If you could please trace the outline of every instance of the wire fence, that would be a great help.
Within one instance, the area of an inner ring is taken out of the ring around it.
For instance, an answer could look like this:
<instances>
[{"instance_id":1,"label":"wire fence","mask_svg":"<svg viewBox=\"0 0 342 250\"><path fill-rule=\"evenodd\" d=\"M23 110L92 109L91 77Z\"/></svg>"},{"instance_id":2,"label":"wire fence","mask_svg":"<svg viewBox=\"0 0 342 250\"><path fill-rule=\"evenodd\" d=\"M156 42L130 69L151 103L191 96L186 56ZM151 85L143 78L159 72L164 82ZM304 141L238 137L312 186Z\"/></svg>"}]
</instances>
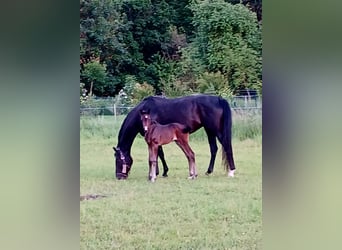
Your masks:
<instances>
[{"instance_id":1,"label":"wire fence","mask_svg":"<svg viewBox=\"0 0 342 250\"><path fill-rule=\"evenodd\" d=\"M80 108L80 116L112 116L127 115L134 106L128 105L123 103L116 98L97 98L89 102L85 102L81 103ZM227 100L230 104L233 115L238 115L242 116L249 115L247 116L261 114L262 110L262 100L260 96L235 96Z\"/></svg>"}]
</instances>

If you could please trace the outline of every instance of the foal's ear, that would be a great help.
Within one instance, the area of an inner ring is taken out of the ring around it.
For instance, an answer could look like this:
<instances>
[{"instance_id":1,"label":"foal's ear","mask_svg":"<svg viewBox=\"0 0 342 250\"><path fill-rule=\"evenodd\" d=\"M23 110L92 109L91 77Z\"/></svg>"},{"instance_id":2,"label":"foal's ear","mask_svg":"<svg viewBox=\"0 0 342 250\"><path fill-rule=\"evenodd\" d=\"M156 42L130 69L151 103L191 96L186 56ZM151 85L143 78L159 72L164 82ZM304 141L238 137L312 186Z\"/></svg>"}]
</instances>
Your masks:
<instances>
[{"instance_id":1,"label":"foal's ear","mask_svg":"<svg viewBox=\"0 0 342 250\"><path fill-rule=\"evenodd\" d=\"M114 146L113 149L116 153L117 151L117 150Z\"/></svg>"}]
</instances>

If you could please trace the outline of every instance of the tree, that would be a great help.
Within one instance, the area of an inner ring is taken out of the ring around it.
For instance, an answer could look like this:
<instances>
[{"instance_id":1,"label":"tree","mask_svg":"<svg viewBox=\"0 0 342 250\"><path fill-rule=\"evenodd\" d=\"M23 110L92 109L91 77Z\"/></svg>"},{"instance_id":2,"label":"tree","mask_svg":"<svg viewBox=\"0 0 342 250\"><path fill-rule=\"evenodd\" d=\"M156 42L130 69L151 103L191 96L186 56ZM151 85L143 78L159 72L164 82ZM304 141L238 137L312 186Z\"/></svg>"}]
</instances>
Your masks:
<instances>
[{"instance_id":1,"label":"tree","mask_svg":"<svg viewBox=\"0 0 342 250\"><path fill-rule=\"evenodd\" d=\"M83 76L88 79L90 83L89 90L89 95L90 97L94 94L93 93L94 88L100 95L104 93L103 92L106 82L107 75L106 73L106 69L105 65L100 64L98 61L92 61L84 65L84 67ZM95 83L95 88L94 86Z\"/></svg>"},{"instance_id":2,"label":"tree","mask_svg":"<svg viewBox=\"0 0 342 250\"><path fill-rule=\"evenodd\" d=\"M193 24L196 29L196 35L193 42L188 50L191 51L195 63L205 67L205 71L212 72L220 72L224 75L231 90L235 93L240 89L249 88L259 88L261 80L261 32L257 20L256 15L246 7L240 4L233 5L221 0L203 1L195 2L190 6L194 14Z\"/></svg>"},{"instance_id":3,"label":"tree","mask_svg":"<svg viewBox=\"0 0 342 250\"><path fill-rule=\"evenodd\" d=\"M146 83L154 87L155 93L167 92L172 95L184 94L198 91L199 80L219 74L225 88L235 92L240 89L254 87L261 88L261 33L256 16L251 10L261 10L261 0L141 0L80 0L80 80L88 90L92 89L92 94L103 96L114 96L122 89L131 84L130 80L133 76L137 84ZM105 68L105 81L98 79L90 80L96 74L95 70L102 71L100 67ZM98 65L88 64L98 60Z\"/></svg>"},{"instance_id":4,"label":"tree","mask_svg":"<svg viewBox=\"0 0 342 250\"><path fill-rule=\"evenodd\" d=\"M154 86L157 90L161 80L158 70L160 63L166 60L160 60L160 56L167 60L169 57L171 47L171 33L172 21L174 17L174 11L164 0L160 1L154 0L132 0L130 1L124 1L122 9L127 17L127 20L129 24L129 30L124 39L125 42L128 46L128 50L132 56L132 63L125 68L132 70L129 73L136 76L139 82L147 82Z\"/></svg>"},{"instance_id":5,"label":"tree","mask_svg":"<svg viewBox=\"0 0 342 250\"><path fill-rule=\"evenodd\" d=\"M86 79L82 79L86 74L82 73L87 63L98 59L100 64L106 65L107 77L106 94L114 95L123 85L121 79L123 79L126 70L124 67L132 61L126 45L124 41L125 34L128 34L128 24L124 14L122 12L121 5L113 0L81 0L80 5L80 50L81 72L81 81L90 84Z\"/></svg>"},{"instance_id":6,"label":"tree","mask_svg":"<svg viewBox=\"0 0 342 250\"><path fill-rule=\"evenodd\" d=\"M219 95L225 98L231 97L232 96L232 92L231 91L226 83L226 79L225 78L220 72L212 73L205 72L197 81L198 86L198 90L202 93L214 94Z\"/></svg>"}]
</instances>

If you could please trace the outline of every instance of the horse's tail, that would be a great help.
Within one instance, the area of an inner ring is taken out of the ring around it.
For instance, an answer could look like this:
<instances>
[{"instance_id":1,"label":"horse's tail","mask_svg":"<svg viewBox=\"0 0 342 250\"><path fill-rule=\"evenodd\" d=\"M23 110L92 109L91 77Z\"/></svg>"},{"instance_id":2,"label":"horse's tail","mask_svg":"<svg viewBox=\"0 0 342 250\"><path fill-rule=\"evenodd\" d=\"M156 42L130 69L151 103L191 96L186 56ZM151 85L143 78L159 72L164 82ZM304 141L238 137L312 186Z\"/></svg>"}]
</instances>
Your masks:
<instances>
[{"instance_id":1,"label":"horse's tail","mask_svg":"<svg viewBox=\"0 0 342 250\"><path fill-rule=\"evenodd\" d=\"M222 135L221 139L222 149L222 162L226 170L233 170L235 169L235 165L233 157L232 142L232 119L230 106L226 100L222 98L219 98L219 103L223 110L223 120Z\"/></svg>"}]
</instances>

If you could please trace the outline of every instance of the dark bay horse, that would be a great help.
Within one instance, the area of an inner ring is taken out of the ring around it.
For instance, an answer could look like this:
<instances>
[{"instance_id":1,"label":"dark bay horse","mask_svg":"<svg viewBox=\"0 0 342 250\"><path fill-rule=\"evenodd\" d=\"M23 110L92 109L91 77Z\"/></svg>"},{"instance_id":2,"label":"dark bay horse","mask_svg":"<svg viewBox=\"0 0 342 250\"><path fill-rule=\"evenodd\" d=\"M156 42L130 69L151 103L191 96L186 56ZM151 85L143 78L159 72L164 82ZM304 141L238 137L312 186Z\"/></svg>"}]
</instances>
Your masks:
<instances>
[{"instance_id":1,"label":"dark bay horse","mask_svg":"<svg viewBox=\"0 0 342 250\"><path fill-rule=\"evenodd\" d=\"M158 152L158 147L163 145L168 144L173 141L180 147L186 156L188 160L189 166L189 179L194 179L198 176L195 161L195 155L194 153L189 145L189 134L187 131L187 127L179 123L171 123L162 125L155 121L152 121L148 110L140 110L141 119L145 134L144 137L148 145L149 155L149 178L153 183L156 179L156 171Z\"/></svg>"},{"instance_id":2,"label":"dark bay horse","mask_svg":"<svg viewBox=\"0 0 342 250\"><path fill-rule=\"evenodd\" d=\"M203 127L208 137L210 148L211 156L207 172L208 175L213 172L217 151L218 149L216 139L222 144L222 157L224 166L228 172L228 176L234 176L235 166L233 157L233 153L231 141L231 132L232 122L230 106L226 100L217 96L197 94L199 95L193 95L171 99L167 98L150 96L144 99L134 108L127 115L119 131L117 147L113 147L115 152L116 172L117 179L126 179L133 163L131 155L131 148L134 140L138 133L145 135L140 117L140 110L150 110L151 118L161 124L176 123L180 123L187 127L190 134ZM164 169L163 176L167 176L168 168L165 160L163 151L160 145L157 152L162 162ZM158 173L158 165L157 167L157 175Z\"/></svg>"}]
</instances>

